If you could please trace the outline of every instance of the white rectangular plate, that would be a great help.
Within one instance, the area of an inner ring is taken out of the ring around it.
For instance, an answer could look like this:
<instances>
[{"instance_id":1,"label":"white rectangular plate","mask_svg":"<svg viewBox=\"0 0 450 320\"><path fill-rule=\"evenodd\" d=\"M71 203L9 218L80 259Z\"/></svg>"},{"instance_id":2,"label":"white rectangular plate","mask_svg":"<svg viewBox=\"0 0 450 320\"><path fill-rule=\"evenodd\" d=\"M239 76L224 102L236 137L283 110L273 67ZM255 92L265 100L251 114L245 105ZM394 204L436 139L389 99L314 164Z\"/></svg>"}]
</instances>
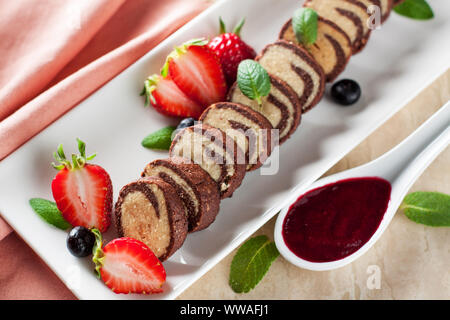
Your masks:
<instances>
[{"instance_id":1,"label":"white rectangular plate","mask_svg":"<svg viewBox=\"0 0 450 320\"><path fill-rule=\"evenodd\" d=\"M78 106L58 120L0 163L0 211L8 222L52 269L77 297L84 299L173 299L211 268L278 212L293 197L291 191L298 188L305 189L426 86L450 66L450 21L446 13L450 11L450 2L446 0L435 0L431 2L436 14L435 19L424 22L402 18L394 13L380 29L373 32L370 40L363 52L353 57L341 78L346 77L357 80L361 84L363 96L356 106L341 107L332 102L325 96L317 107L303 117L302 122L295 135L280 148L279 172L275 175L261 176L258 170L247 175L242 185L231 199L222 201L220 212L215 222L206 230L189 235L183 247L164 264L168 275L163 294L153 295L116 295L94 276L92 264L89 259L78 259L70 255L66 248L66 233L46 224L29 208L28 199L35 197L52 199L50 184L56 172L51 166L53 152L59 143L64 143L66 154L76 151L76 136L87 142L87 153L99 153L94 162L100 164L109 172L113 182L115 199L122 186L138 178L145 165L154 159L166 157L167 153L148 150L140 145L142 138L157 129L176 122L144 106L139 93L146 76L159 70L166 56L174 46L192 38L201 36L212 37L217 33L219 15L231 26L246 16L246 22L242 37L258 51L276 39L280 28L299 5L299 0L227 0L216 3L130 67ZM115 231L113 226L105 238L113 239Z\"/></svg>"}]
</instances>

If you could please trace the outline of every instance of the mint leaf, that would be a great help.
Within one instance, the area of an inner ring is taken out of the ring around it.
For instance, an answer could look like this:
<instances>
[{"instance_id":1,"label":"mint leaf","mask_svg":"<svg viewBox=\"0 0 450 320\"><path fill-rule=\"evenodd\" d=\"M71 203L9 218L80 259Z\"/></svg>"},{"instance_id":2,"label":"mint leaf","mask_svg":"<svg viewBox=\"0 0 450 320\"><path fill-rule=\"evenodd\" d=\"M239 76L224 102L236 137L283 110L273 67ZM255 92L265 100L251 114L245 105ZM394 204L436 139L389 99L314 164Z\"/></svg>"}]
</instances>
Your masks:
<instances>
[{"instance_id":1,"label":"mint leaf","mask_svg":"<svg viewBox=\"0 0 450 320\"><path fill-rule=\"evenodd\" d=\"M72 227L62 216L55 203L45 199L38 198L34 198L29 200L30 205L37 214L44 220L48 223L60 229L65 230Z\"/></svg>"},{"instance_id":2,"label":"mint leaf","mask_svg":"<svg viewBox=\"0 0 450 320\"><path fill-rule=\"evenodd\" d=\"M250 291L257 285L267 272L273 262L279 255L274 242L271 241L264 235L248 239L239 249L233 259L231 265L229 283L234 292L239 293L245 293Z\"/></svg>"},{"instance_id":3,"label":"mint leaf","mask_svg":"<svg viewBox=\"0 0 450 320\"><path fill-rule=\"evenodd\" d=\"M141 143L144 147L152 149L165 150L169 150L170 148L171 143L172 139L172 134L176 129L176 128L172 126L168 126L148 135L143 139Z\"/></svg>"},{"instance_id":4,"label":"mint leaf","mask_svg":"<svg viewBox=\"0 0 450 320\"><path fill-rule=\"evenodd\" d=\"M260 106L262 102L261 98L268 95L270 91L271 87L270 78L266 70L258 63L253 60L247 59L241 62L238 67L237 78L237 82L240 89L244 95L251 99L256 100Z\"/></svg>"},{"instance_id":5,"label":"mint leaf","mask_svg":"<svg viewBox=\"0 0 450 320\"><path fill-rule=\"evenodd\" d=\"M298 42L306 46L309 45L314 44L317 38L318 22L318 15L313 9L309 8L299 8L294 12L292 20L292 26Z\"/></svg>"},{"instance_id":6,"label":"mint leaf","mask_svg":"<svg viewBox=\"0 0 450 320\"><path fill-rule=\"evenodd\" d=\"M408 218L414 222L430 226L450 226L450 195L437 192L415 192L409 194L405 197L401 206L400 207Z\"/></svg>"},{"instance_id":7,"label":"mint leaf","mask_svg":"<svg viewBox=\"0 0 450 320\"><path fill-rule=\"evenodd\" d=\"M397 5L392 9L399 14L406 17L419 20L428 20L433 18L434 14L431 8L428 3L424 0L406 0L401 3Z\"/></svg>"}]
</instances>

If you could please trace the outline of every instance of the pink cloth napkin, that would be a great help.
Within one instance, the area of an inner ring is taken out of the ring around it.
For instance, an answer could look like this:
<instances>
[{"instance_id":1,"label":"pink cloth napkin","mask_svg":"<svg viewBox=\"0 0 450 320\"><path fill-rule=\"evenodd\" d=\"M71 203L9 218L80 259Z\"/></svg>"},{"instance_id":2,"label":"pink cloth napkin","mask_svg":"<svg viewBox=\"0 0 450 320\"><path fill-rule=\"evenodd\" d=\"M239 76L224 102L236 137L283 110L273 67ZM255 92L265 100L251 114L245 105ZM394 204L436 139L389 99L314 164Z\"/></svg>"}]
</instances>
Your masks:
<instances>
[{"instance_id":1,"label":"pink cloth napkin","mask_svg":"<svg viewBox=\"0 0 450 320\"><path fill-rule=\"evenodd\" d=\"M95 91L208 6L207 0L39 0L0 0L0 161L28 140ZM0 217L0 295L0 299L34 299L75 298L16 234L12 233L8 225Z\"/></svg>"}]
</instances>

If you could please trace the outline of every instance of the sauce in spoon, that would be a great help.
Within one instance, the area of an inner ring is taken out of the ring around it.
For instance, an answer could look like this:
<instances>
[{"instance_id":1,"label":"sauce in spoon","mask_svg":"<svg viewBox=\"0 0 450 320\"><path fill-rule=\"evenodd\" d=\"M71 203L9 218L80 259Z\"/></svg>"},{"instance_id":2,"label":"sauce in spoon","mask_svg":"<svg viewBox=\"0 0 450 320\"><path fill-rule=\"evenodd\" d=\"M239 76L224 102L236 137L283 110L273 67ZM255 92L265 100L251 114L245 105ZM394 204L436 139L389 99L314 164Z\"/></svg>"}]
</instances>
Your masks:
<instances>
[{"instance_id":1,"label":"sauce in spoon","mask_svg":"<svg viewBox=\"0 0 450 320\"><path fill-rule=\"evenodd\" d=\"M297 200L290 208L283 222L282 233L284 241L289 249L299 257L312 262L328 262L342 259L356 251L370 239L380 225L389 203L391 192L391 185L387 180L376 177L363 177L343 180L312 190L301 196Z\"/></svg>"}]
</instances>

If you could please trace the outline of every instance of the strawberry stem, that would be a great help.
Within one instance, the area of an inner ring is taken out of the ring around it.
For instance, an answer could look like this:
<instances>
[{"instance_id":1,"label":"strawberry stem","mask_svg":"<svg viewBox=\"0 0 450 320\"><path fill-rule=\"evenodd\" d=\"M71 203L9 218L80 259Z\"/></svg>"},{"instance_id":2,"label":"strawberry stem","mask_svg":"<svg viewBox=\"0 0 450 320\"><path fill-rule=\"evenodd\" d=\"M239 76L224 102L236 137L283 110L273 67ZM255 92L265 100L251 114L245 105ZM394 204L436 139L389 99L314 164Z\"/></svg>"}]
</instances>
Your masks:
<instances>
[{"instance_id":1,"label":"strawberry stem","mask_svg":"<svg viewBox=\"0 0 450 320\"><path fill-rule=\"evenodd\" d=\"M101 233L98 229L92 227L91 231L95 236L96 241L94 245L92 253L93 253L93 256L92 261L94 262L95 266L95 272L98 278L99 278L100 280L101 276L100 270L103 265L104 261L104 253L102 249L103 241Z\"/></svg>"},{"instance_id":2,"label":"strawberry stem","mask_svg":"<svg viewBox=\"0 0 450 320\"><path fill-rule=\"evenodd\" d=\"M55 151L53 155L56 161L57 161L61 164L58 165L53 162L52 165L55 169L60 170L67 168L68 170L72 170L81 168L85 165L88 160L92 160L96 155L95 153L87 158L86 156L85 149L86 147L84 142L77 138L79 153L80 151L80 155L72 154L71 158L72 162L67 159L64 152L62 144L59 145L56 152Z\"/></svg>"},{"instance_id":3,"label":"strawberry stem","mask_svg":"<svg viewBox=\"0 0 450 320\"><path fill-rule=\"evenodd\" d=\"M77 155L73 154L72 155L72 168L74 169L78 169L82 167L82 166L79 162L79 157Z\"/></svg>"}]
</instances>

